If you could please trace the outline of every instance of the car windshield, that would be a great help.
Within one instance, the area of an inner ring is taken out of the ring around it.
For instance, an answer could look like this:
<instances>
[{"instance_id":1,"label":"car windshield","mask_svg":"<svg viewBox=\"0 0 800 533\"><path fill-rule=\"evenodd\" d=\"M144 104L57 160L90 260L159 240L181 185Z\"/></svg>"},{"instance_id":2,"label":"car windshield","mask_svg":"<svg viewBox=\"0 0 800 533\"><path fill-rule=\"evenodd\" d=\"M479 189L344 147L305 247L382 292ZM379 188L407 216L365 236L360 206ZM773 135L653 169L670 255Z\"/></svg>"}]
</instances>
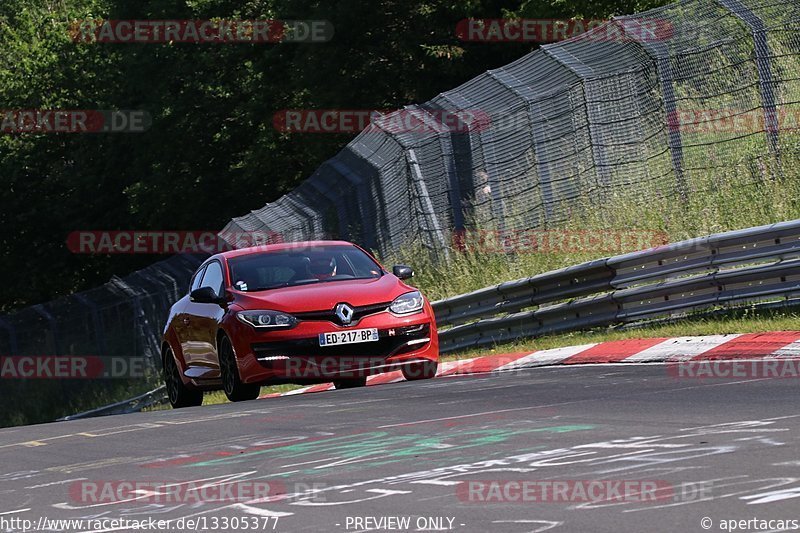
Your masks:
<instances>
[{"instance_id":1,"label":"car windshield","mask_svg":"<svg viewBox=\"0 0 800 533\"><path fill-rule=\"evenodd\" d=\"M365 253L356 247L341 245L337 246L317 246L309 248L294 248L282 251L261 253L229 259L232 287L237 290L245 292L253 292L285 287L345 280L378 278L383 275L381 267Z\"/></svg>"}]
</instances>

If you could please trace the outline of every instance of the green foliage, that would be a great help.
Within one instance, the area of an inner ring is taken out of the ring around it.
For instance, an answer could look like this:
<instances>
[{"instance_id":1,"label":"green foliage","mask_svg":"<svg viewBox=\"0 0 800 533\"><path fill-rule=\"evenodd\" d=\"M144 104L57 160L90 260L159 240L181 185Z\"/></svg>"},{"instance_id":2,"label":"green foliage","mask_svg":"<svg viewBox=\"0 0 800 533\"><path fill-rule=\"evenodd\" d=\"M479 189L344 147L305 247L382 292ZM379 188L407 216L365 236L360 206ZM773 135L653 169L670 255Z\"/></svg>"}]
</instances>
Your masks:
<instances>
[{"instance_id":1,"label":"green foliage","mask_svg":"<svg viewBox=\"0 0 800 533\"><path fill-rule=\"evenodd\" d=\"M112 274L122 275L159 259L151 256L74 256L66 249L65 240L70 231L92 229L167 229L218 230L231 218L260 207L292 189L350 140L350 135L285 134L271 127L275 111L292 108L397 108L414 101L424 101L486 70L508 63L531 49L531 45L460 43L454 29L457 21L468 16L499 16L502 6L494 1L447 2L346 0L322 3L305 0L201 0L181 2L158 0L5 0L0 8L0 109L142 109L153 115L151 130L138 134L0 135L0 178L5 192L0 198L0 222L6 230L0 237L0 313L104 283ZM335 38L326 44L89 44L72 42L68 29L71 22L91 18L119 19L210 18L328 19L336 26Z\"/></svg>"}]
</instances>

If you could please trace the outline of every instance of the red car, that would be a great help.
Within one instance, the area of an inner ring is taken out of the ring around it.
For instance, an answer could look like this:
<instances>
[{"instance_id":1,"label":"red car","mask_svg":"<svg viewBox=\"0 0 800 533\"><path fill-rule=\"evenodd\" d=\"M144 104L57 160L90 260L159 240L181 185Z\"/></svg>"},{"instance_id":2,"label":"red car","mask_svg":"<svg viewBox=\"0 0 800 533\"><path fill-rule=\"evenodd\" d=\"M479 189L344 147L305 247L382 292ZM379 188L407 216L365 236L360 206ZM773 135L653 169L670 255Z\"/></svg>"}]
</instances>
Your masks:
<instances>
[{"instance_id":1,"label":"red car","mask_svg":"<svg viewBox=\"0 0 800 533\"><path fill-rule=\"evenodd\" d=\"M402 281L414 276L411 267L397 265L388 273L369 253L350 243L336 240L268 245L220 253L206 260L192 277L190 293L172 306L163 336L162 355L167 389L172 407L201 405L204 391L222 389L231 401L254 400L264 384L333 382L338 389L365 385L367 375L400 369L408 380L434 378L438 364L438 341L433 310L424 295Z\"/></svg>"}]
</instances>

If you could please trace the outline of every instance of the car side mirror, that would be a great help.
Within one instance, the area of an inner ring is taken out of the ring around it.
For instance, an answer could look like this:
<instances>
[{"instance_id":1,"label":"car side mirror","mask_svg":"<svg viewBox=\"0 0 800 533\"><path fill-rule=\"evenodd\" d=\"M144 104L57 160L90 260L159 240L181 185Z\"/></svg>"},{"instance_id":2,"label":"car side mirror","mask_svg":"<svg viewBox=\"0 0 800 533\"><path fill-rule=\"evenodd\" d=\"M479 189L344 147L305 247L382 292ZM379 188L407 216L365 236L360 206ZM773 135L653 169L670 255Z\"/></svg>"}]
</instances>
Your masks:
<instances>
[{"instance_id":1,"label":"car side mirror","mask_svg":"<svg viewBox=\"0 0 800 533\"><path fill-rule=\"evenodd\" d=\"M197 303L206 303L221 304L225 300L222 298L217 296L213 288L209 287L201 287L190 292L190 301Z\"/></svg>"},{"instance_id":2,"label":"car side mirror","mask_svg":"<svg viewBox=\"0 0 800 533\"><path fill-rule=\"evenodd\" d=\"M395 265L393 268L393 274L401 280L411 279L414 275L414 272L412 268L408 266L402 265Z\"/></svg>"}]
</instances>

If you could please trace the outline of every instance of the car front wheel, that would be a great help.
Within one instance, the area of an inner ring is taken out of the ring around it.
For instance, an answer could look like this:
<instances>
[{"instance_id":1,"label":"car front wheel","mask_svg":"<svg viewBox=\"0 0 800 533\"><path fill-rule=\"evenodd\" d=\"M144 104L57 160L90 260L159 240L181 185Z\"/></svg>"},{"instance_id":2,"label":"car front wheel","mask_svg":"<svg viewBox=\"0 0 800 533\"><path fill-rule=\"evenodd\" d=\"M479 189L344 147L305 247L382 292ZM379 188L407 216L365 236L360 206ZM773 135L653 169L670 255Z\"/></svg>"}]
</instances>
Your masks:
<instances>
[{"instance_id":1,"label":"car front wheel","mask_svg":"<svg viewBox=\"0 0 800 533\"><path fill-rule=\"evenodd\" d=\"M226 397L233 402L252 400L258 398L260 391L260 385L256 384L245 384L241 380L232 345L227 336L222 336L219 343L219 358L221 375L223 383L223 387Z\"/></svg>"},{"instance_id":2,"label":"car front wheel","mask_svg":"<svg viewBox=\"0 0 800 533\"><path fill-rule=\"evenodd\" d=\"M200 406L203 401L203 392L201 391L188 388L182 381L179 369L172 350L168 347L165 351L164 356L164 375L166 388L171 406L177 408Z\"/></svg>"}]
</instances>

